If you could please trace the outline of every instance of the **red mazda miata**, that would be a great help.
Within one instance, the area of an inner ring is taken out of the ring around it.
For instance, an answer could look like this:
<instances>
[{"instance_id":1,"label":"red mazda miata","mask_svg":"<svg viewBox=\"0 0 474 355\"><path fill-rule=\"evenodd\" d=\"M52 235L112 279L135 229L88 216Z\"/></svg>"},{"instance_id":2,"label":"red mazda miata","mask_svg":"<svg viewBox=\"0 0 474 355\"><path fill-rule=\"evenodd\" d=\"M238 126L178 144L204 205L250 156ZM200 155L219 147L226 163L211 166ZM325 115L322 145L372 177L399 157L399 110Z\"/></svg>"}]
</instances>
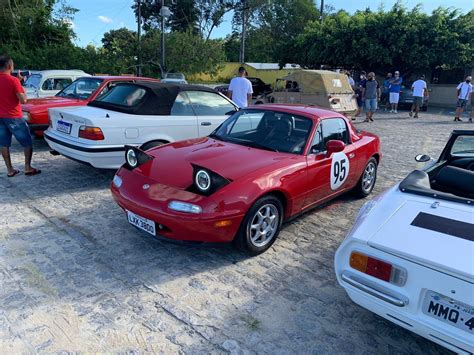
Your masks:
<instances>
[{"instance_id":1,"label":"red mazda miata","mask_svg":"<svg viewBox=\"0 0 474 355\"><path fill-rule=\"evenodd\" d=\"M313 207L352 189L360 196L364 197L371 193L376 180L378 163L381 157L379 138L371 133L357 131L347 118L335 112L302 105L257 105L238 111L229 118L208 137L167 144L144 152L136 147L127 146L126 151L126 164L116 173L111 187L114 198L125 211L131 224L154 236L160 236L176 240L211 242L233 242L251 254L259 254L270 247L278 235L283 222Z\"/></svg>"}]
</instances>

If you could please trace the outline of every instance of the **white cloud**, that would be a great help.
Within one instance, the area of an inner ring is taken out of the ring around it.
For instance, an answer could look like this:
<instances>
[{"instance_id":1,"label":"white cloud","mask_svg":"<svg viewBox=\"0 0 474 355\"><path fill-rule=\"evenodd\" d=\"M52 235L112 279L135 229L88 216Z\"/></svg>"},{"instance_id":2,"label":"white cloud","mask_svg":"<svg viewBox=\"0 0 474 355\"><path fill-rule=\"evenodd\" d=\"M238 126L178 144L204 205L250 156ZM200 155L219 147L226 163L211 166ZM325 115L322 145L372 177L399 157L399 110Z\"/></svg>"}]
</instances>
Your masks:
<instances>
[{"instance_id":1,"label":"white cloud","mask_svg":"<svg viewBox=\"0 0 474 355\"><path fill-rule=\"evenodd\" d=\"M76 29L75 23L70 19L62 19L62 22L68 25L72 30Z\"/></svg>"},{"instance_id":2,"label":"white cloud","mask_svg":"<svg viewBox=\"0 0 474 355\"><path fill-rule=\"evenodd\" d=\"M106 24L109 24L113 22L114 21L110 18L105 16L100 15L99 17L98 15L98 19L102 22Z\"/></svg>"}]
</instances>

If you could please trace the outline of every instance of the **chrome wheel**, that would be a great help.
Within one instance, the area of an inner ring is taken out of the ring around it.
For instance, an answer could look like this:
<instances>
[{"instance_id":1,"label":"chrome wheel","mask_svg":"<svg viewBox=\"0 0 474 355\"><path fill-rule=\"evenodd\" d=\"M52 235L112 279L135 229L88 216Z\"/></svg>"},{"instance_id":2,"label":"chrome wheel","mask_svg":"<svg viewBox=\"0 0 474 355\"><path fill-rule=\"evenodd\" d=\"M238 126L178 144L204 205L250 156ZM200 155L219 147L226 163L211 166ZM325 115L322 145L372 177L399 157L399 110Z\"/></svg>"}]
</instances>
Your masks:
<instances>
[{"instance_id":1,"label":"chrome wheel","mask_svg":"<svg viewBox=\"0 0 474 355\"><path fill-rule=\"evenodd\" d=\"M367 193L370 192L374 185L376 177L376 173L377 167L375 162L371 161L367 164L367 165L364 171L362 179L362 187L363 191Z\"/></svg>"},{"instance_id":2,"label":"chrome wheel","mask_svg":"<svg viewBox=\"0 0 474 355\"><path fill-rule=\"evenodd\" d=\"M273 238L278 229L280 220L278 208L272 204L265 204L258 210L250 220L248 224L247 231L250 241L255 247L262 247L268 244Z\"/></svg>"}]
</instances>

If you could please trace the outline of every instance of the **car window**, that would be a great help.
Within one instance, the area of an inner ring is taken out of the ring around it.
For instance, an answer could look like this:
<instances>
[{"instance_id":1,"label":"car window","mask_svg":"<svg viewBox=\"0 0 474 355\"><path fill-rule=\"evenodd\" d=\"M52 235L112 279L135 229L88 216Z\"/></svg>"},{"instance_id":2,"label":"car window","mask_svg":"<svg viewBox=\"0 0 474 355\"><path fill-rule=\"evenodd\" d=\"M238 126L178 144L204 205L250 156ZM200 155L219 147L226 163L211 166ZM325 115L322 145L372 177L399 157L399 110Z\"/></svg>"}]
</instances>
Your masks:
<instances>
[{"instance_id":1,"label":"car window","mask_svg":"<svg viewBox=\"0 0 474 355\"><path fill-rule=\"evenodd\" d=\"M134 81L130 81L130 80L128 81L112 81L106 84L101 91L97 96L96 100L108 92L114 87L119 84L124 83L131 83Z\"/></svg>"},{"instance_id":2,"label":"car window","mask_svg":"<svg viewBox=\"0 0 474 355\"><path fill-rule=\"evenodd\" d=\"M42 79L42 75L40 74L33 74L27 79L25 83L25 87L38 88L40 84Z\"/></svg>"},{"instance_id":3,"label":"car window","mask_svg":"<svg viewBox=\"0 0 474 355\"><path fill-rule=\"evenodd\" d=\"M117 105L124 106L128 107L135 106L141 103L147 91L143 88L132 85L119 85L114 87L109 91L100 97L96 99L96 101L105 102Z\"/></svg>"},{"instance_id":4,"label":"car window","mask_svg":"<svg viewBox=\"0 0 474 355\"><path fill-rule=\"evenodd\" d=\"M184 79L184 75L179 73L168 73L165 78L168 79L182 79L182 80Z\"/></svg>"},{"instance_id":5,"label":"car window","mask_svg":"<svg viewBox=\"0 0 474 355\"><path fill-rule=\"evenodd\" d=\"M237 120L236 120L234 124L230 129L234 135L238 133L242 133L256 130L265 112L252 112L250 111L245 113Z\"/></svg>"},{"instance_id":6,"label":"car window","mask_svg":"<svg viewBox=\"0 0 474 355\"><path fill-rule=\"evenodd\" d=\"M457 157L474 157L474 136L463 135L459 135L455 140L451 149L451 155Z\"/></svg>"},{"instance_id":7,"label":"car window","mask_svg":"<svg viewBox=\"0 0 474 355\"><path fill-rule=\"evenodd\" d=\"M95 78L91 79L79 79L75 81L55 96L68 97L84 100L90 97L98 88L102 84L102 79Z\"/></svg>"},{"instance_id":8,"label":"car window","mask_svg":"<svg viewBox=\"0 0 474 355\"><path fill-rule=\"evenodd\" d=\"M317 153L325 151L325 149L323 145L323 141L322 128L321 123L316 130L311 144L311 149L310 153L313 154L317 154Z\"/></svg>"},{"instance_id":9,"label":"car window","mask_svg":"<svg viewBox=\"0 0 474 355\"><path fill-rule=\"evenodd\" d=\"M191 102L195 113L199 116L220 116L228 114L230 112L235 111L235 107L226 99L220 95L216 93L199 91L188 91L186 92Z\"/></svg>"},{"instance_id":10,"label":"car window","mask_svg":"<svg viewBox=\"0 0 474 355\"><path fill-rule=\"evenodd\" d=\"M50 78L46 80L45 80L42 86L42 90L48 91L51 90L62 90L68 86L72 83L72 79L70 78Z\"/></svg>"},{"instance_id":11,"label":"car window","mask_svg":"<svg viewBox=\"0 0 474 355\"><path fill-rule=\"evenodd\" d=\"M344 120L340 118L332 118L328 119L323 119L321 125L322 125L323 141L324 148L329 140L341 140L346 144L350 143L349 142L348 132L346 124Z\"/></svg>"},{"instance_id":12,"label":"car window","mask_svg":"<svg viewBox=\"0 0 474 355\"><path fill-rule=\"evenodd\" d=\"M171 115L174 116L194 116L195 114L192 107L191 103L188 97L185 93L180 93L176 98L176 99L171 110Z\"/></svg>"}]
</instances>

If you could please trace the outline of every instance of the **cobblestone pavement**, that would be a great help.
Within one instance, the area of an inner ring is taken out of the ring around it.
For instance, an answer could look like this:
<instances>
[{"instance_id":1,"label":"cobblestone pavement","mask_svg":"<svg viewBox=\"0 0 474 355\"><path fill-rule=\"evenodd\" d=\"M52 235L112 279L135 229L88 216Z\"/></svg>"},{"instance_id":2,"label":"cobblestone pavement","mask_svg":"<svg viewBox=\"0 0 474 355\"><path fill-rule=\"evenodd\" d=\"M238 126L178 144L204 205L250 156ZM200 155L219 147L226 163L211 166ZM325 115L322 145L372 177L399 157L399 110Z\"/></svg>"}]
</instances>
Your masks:
<instances>
[{"instance_id":1,"label":"cobblestone pavement","mask_svg":"<svg viewBox=\"0 0 474 355\"><path fill-rule=\"evenodd\" d=\"M124 214L112 200L109 187L114 172L97 170L60 157L52 157L43 140L36 140L34 162L44 173L35 177L18 176L10 180L2 163L0 172L0 352L117 351L125 352L194 353L346 353L383 354L406 353L444 353L443 349L353 304L336 282L333 266L334 254L364 201L345 196L312 211L286 225L274 246L261 256L249 258L229 246L181 246L147 237L129 225ZM432 112L415 121L402 112L397 115L377 114L375 124L355 123L360 128L374 132L382 138L384 158L380 168L376 194L388 188L417 166L412 157L421 152L437 156L454 127L474 127L467 124L453 124L448 116ZM19 167L23 159L19 145L14 145L13 160Z\"/></svg>"}]
</instances>

